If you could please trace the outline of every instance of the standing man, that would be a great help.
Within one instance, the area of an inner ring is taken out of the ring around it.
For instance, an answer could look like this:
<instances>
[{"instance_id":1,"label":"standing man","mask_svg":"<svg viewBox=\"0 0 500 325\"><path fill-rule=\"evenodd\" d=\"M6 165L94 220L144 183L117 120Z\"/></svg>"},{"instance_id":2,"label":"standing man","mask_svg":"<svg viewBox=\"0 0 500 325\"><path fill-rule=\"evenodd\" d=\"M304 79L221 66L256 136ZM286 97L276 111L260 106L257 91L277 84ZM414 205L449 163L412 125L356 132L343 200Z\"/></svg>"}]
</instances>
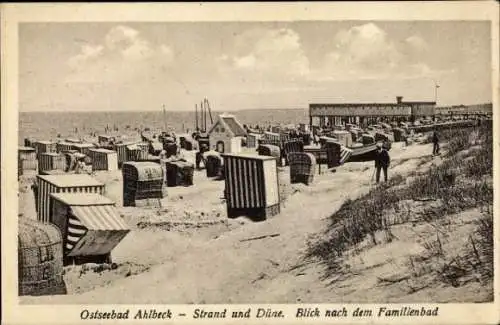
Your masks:
<instances>
[{"instance_id":1,"label":"standing man","mask_svg":"<svg viewBox=\"0 0 500 325\"><path fill-rule=\"evenodd\" d=\"M437 131L435 130L433 134L433 155L438 155L439 153L440 148L439 145L439 137Z\"/></svg>"},{"instance_id":2,"label":"standing man","mask_svg":"<svg viewBox=\"0 0 500 325\"><path fill-rule=\"evenodd\" d=\"M388 177L387 172L388 174L388 168L390 164L390 158L388 153L386 149L384 149L380 143L377 143L377 149L375 158L376 178L376 182L379 183L380 177L381 169L383 169L385 182L387 182Z\"/></svg>"}]
</instances>

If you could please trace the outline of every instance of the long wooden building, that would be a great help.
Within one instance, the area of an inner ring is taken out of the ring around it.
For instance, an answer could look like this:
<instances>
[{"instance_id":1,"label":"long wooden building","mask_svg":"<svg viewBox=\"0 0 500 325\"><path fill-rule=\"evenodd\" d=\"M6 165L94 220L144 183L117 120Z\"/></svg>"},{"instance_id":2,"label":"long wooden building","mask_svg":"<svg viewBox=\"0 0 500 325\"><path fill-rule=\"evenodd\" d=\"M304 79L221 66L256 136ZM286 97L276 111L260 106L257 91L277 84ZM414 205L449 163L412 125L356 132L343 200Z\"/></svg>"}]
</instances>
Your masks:
<instances>
[{"instance_id":1,"label":"long wooden building","mask_svg":"<svg viewBox=\"0 0 500 325\"><path fill-rule=\"evenodd\" d=\"M323 127L337 125L344 125L350 123L355 124L359 124L364 126L378 122L382 120L391 121L407 121L422 117L431 117L435 115L436 106L436 102L432 101L403 101L403 96L396 96L396 103L310 103L309 109L310 126L317 125Z\"/></svg>"}]
</instances>

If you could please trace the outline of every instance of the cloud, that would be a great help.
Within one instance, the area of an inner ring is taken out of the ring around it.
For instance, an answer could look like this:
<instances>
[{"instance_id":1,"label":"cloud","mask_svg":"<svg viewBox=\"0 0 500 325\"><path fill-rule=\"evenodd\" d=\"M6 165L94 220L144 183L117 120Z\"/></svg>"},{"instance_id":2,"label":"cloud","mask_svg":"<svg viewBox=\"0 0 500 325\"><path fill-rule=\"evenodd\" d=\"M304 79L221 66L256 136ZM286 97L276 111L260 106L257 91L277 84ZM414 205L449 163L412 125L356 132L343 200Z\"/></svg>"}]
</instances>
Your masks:
<instances>
[{"instance_id":1,"label":"cloud","mask_svg":"<svg viewBox=\"0 0 500 325\"><path fill-rule=\"evenodd\" d=\"M325 66L326 70L340 76L367 76L376 75L382 72L386 73L390 71L395 71L401 64L403 57L392 40L390 40L386 32L374 24L371 23L353 27L347 30L341 30L334 36L333 41L335 45L335 50L328 54L325 61Z\"/></svg>"},{"instance_id":2,"label":"cloud","mask_svg":"<svg viewBox=\"0 0 500 325\"><path fill-rule=\"evenodd\" d=\"M313 73L313 77L319 77L327 80L358 79L414 78L431 77L442 72L434 70L427 64L421 61L421 56L415 57L415 50L424 51L429 47L426 41L418 36L410 36L403 42L397 42L393 39L382 29L374 23L362 24L349 29L339 31L333 38L334 50L326 55L324 64L321 70Z\"/></svg>"},{"instance_id":3,"label":"cloud","mask_svg":"<svg viewBox=\"0 0 500 325\"><path fill-rule=\"evenodd\" d=\"M224 68L231 68L240 72L245 72L254 73L261 76L264 75L269 78L291 77L305 75L309 72L309 61L302 48L299 35L291 29L285 28L280 29L252 29L236 37L234 55L225 54L219 58L219 62L224 64Z\"/></svg>"},{"instance_id":4,"label":"cloud","mask_svg":"<svg viewBox=\"0 0 500 325\"><path fill-rule=\"evenodd\" d=\"M100 45L95 46L89 45L84 45L82 46L81 47L81 52L78 54L70 58L67 63L70 67L75 69L76 68L87 61L94 59L102 55L104 48L104 46Z\"/></svg>"},{"instance_id":5,"label":"cloud","mask_svg":"<svg viewBox=\"0 0 500 325\"><path fill-rule=\"evenodd\" d=\"M147 78L149 73L150 74L170 66L174 59L174 54L172 49L165 44L155 45L143 37L139 31L127 26L120 25L111 28L105 36L100 44L87 44L81 47L80 52L68 59L67 64L71 71L67 78L67 82L99 83L118 83L127 81L138 77Z\"/></svg>"},{"instance_id":6,"label":"cloud","mask_svg":"<svg viewBox=\"0 0 500 325\"><path fill-rule=\"evenodd\" d=\"M405 40L408 45L413 49L420 51L426 51L429 49L429 45L428 44L422 37L415 35L409 37Z\"/></svg>"}]
</instances>

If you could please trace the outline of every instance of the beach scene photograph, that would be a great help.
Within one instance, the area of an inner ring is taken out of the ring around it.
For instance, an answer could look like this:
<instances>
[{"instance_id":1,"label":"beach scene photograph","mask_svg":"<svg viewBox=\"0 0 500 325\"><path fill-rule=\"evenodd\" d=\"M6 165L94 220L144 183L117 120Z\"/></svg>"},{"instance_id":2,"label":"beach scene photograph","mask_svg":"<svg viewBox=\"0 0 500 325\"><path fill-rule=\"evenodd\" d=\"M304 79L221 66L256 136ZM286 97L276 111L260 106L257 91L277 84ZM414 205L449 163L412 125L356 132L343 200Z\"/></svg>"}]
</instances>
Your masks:
<instances>
[{"instance_id":1,"label":"beach scene photograph","mask_svg":"<svg viewBox=\"0 0 500 325\"><path fill-rule=\"evenodd\" d=\"M490 303L494 302L492 25L490 21L386 20L210 21L145 22L126 21L90 22L19 22L18 27L17 259L19 304L24 305L173 304L233 304L398 303L398 315L432 315L436 307L410 307L417 303ZM217 319L219 308L197 316Z\"/></svg>"}]
</instances>

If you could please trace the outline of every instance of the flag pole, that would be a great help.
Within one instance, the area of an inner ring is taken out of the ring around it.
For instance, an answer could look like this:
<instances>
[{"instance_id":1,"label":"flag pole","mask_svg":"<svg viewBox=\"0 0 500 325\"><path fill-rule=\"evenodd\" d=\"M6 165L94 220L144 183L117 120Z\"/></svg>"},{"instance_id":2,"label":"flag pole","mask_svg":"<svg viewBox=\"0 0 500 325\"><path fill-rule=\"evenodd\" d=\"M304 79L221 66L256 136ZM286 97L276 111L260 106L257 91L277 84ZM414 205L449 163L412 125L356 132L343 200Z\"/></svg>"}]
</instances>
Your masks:
<instances>
[{"instance_id":1,"label":"flag pole","mask_svg":"<svg viewBox=\"0 0 500 325\"><path fill-rule=\"evenodd\" d=\"M438 89L440 86L435 82L437 81L434 81L435 89L435 103L437 104L438 93Z\"/></svg>"}]
</instances>

